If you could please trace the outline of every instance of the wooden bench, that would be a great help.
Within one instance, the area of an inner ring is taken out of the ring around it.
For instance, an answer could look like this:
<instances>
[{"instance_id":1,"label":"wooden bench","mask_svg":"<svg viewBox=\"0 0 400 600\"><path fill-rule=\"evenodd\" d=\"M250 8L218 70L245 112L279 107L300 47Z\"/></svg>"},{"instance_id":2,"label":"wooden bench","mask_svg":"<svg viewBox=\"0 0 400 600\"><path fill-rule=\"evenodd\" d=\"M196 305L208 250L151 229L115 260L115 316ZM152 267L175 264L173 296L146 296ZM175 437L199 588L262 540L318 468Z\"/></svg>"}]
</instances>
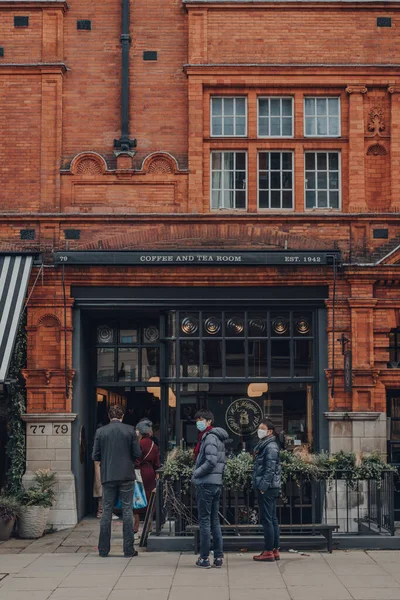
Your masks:
<instances>
[{"instance_id":1,"label":"wooden bench","mask_svg":"<svg viewBox=\"0 0 400 600\"><path fill-rule=\"evenodd\" d=\"M332 554L333 546L333 532L339 529L339 525L317 524L284 524L279 526L282 532L286 531L293 532L303 532L301 531L311 532L311 535L320 534L326 539L328 552ZM263 527L259 524L257 525L221 525L222 533L229 532L234 532L238 536L247 532L263 535ZM194 551L196 555L199 551L200 529L198 525L190 525L186 527L186 532L194 534Z\"/></svg>"}]
</instances>

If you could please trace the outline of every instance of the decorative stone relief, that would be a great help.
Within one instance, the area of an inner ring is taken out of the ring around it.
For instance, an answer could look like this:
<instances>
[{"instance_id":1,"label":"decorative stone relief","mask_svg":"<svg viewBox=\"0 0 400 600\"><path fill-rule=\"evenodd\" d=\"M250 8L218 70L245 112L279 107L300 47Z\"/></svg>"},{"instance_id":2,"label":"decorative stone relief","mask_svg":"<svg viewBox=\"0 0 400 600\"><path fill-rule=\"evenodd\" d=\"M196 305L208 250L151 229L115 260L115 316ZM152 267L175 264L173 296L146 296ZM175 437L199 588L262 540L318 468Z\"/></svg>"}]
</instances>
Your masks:
<instances>
[{"instance_id":1,"label":"decorative stone relief","mask_svg":"<svg viewBox=\"0 0 400 600\"><path fill-rule=\"evenodd\" d=\"M80 154L79 154L72 160L70 169L73 174L78 175L88 176L104 174L107 169L107 165L104 159L100 154L93 152L85 152Z\"/></svg>"},{"instance_id":2,"label":"decorative stone relief","mask_svg":"<svg viewBox=\"0 0 400 600\"><path fill-rule=\"evenodd\" d=\"M156 152L151 154L145 158L142 164L142 171L149 174L173 174L180 170L179 169L176 159L173 156L166 152Z\"/></svg>"},{"instance_id":3,"label":"decorative stone relief","mask_svg":"<svg viewBox=\"0 0 400 600\"><path fill-rule=\"evenodd\" d=\"M173 173L173 169L171 163L167 159L161 158L156 159L152 160L148 167L147 172L154 174L169 174Z\"/></svg>"},{"instance_id":4,"label":"decorative stone relief","mask_svg":"<svg viewBox=\"0 0 400 600\"><path fill-rule=\"evenodd\" d=\"M381 134L385 129L384 110L382 106L373 106L370 111L368 115L369 119L367 129L372 133L367 137L372 137L376 136L387 137Z\"/></svg>"},{"instance_id":5,"label":"decorative stone relief","mask_svg":"<svg viewBox=\"0 0 400 600\"><path fill-rule=\"evenodd\" d=\"M387 150L381 144L377 143L370 146L369 147L367 151L367 155L370 156L380 156L387 155Z\"/></svg>"}]
</instances>

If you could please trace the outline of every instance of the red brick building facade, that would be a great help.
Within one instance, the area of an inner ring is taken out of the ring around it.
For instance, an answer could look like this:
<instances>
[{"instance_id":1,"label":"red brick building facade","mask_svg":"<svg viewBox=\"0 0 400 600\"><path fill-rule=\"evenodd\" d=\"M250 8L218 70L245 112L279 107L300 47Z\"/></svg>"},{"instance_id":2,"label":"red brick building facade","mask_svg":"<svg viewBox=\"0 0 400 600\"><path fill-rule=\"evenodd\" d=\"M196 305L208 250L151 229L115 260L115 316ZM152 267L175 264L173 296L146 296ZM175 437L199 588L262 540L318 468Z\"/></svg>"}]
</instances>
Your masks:
<instances>
[{"instance_id":1,"label":"red brick building facade","mask_svg":"<svg viewBox=\"0 0 400 600\"><path fill-rule=\"evenodd\" d=\"M386 455L388 438L397 441L396 427L387 433L387 414L395 418L400 391L400 307L399 284L400 244L400 59L396 36L400 21L399 2L182 0L131 0L129 24L129 70L121 61L121 3L108 0L99 5L85 0L5 0L0 2L1 152L0 251L38 251L45 266L32 268L27 313L27 474L44 465L59 472L64 494L52 516L54 525L65 526L76 521L75 480L78 492L78 517L86 513L90 495L85 484L95 417L89 417L99 395L99 379L90 380L90 361L96 359L96 344L84 346L90 334L109 319L114 323L121 310L129 322L129 310L140 322L145 307L157 305L160 312L182 306L187 311L215 306L214 288L221 304L236 293L238 311L251 310L253 298L271 305L271 338L282 312L291 311L291 348L300 347L295 330L309 299L318 312L318 340L310 351L318 361L318 374L309 385L304 371L299 390L316 384L312 402L307 391L304 418L295 413L290 426L300 442L331 450L378 451ZM107 252L188 253L195 250L246 255L250 251L276 252L284 264L188 264L140 263L103 262L92 251ZM121 76L129 76L129 136L137 142L113 143L121 139ZM278 379L283 385L283 363L291 364L290 379L296 379L296 356L278 346ZM352 371L346 388L343 350L352 351ZM265 378L274 386L273 339L268 349L272 363ZM121 394L136 386L119 376ZM158 288L162 297L174 290L169 303L156 302ZM167 398L161 416L177 408ZM142 303L133 300L142 288L147 290ZM56 426L67 424L65 437L59 437ZM83 257L78 265L72 256L78 250ZM250 366L242 380L252 380ZM396 443L389 446L396 463ZM178 431L179 416L171 415ZM184 440L185 424L177 437ZM165 334L166 345L175 337ZM252 352L243 350L247 362Z\"/></svg>"}]
</instances>

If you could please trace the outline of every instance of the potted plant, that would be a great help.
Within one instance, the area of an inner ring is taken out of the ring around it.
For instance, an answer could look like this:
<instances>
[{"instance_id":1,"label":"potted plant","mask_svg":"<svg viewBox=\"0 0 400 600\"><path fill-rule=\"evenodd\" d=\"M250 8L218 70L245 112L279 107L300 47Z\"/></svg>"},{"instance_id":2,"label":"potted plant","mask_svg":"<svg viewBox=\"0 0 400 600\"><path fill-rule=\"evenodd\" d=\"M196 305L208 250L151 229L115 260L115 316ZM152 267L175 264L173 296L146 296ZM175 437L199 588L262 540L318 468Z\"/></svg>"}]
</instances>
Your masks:
<instances>
[{"instance_id":1,"label":"potted plant","mask_svg":"<svg viewBox=\"0 0 400 600\"><path fill-rule=\"evenodd\" d=\"M20 513L20 504L18 500L15 496L7 495L0 495L0 541L7 541L9 538L13 530L16 518Z\"/></svg>"},{"instance_id":2,"label":"potted plant","mask_svg":"<svg viewBox=\"0 0 400 600\"><path fill-rule=\"evenodd\" d=\"M33 486L27 489L22 492L19 499L22 507L21 513L18 522L18 533L21 538L30 539L36 539L43 536L50 511L55 499L56 473L46 470L39 470L35 472Z\"/></svg>"}]
</instances>

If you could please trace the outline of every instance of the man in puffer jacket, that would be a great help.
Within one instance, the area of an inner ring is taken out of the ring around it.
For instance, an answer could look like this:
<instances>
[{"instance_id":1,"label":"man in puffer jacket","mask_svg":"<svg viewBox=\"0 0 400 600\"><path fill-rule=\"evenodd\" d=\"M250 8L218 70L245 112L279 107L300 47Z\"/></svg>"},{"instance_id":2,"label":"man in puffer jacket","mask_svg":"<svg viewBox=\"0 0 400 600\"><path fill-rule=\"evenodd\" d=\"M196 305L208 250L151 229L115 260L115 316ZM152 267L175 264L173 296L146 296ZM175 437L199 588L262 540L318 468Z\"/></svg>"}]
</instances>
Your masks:
<instances>
[{"instance_id":1,"label":"man in puffer jacket","mask_svg":"<svg viewBox=\"0 0 400 600\"><path fill-rule=\"evenodd\" d=\"M195 415L197 429L199 430L199 439L195 451L196 462L192 479L192 483L197 487L196 491L200 531L200 556L196 563L197 567L210 569L211 565L209 559L211 531L213 536L214 556L214 567L221 568L223 564L223 546L222 535L219 518L219 505L222 486L222 480L226 462L225 444L229 438L225 429L212 427L214 416L210 411L202 410Z\"/></svg>"},{"instance_id":2,"label":"man in puffer jacket","mask_svg":"<svg viewBox=\"0 0 400 600\"><path fill-rule=\"evenodd\" d=\"M260 554L252 558L256 561L265 562L273 562L280 559L279 548L279 541L280 535L277 515L276 500L280 496L281 488L281 478L280 449L277 439L274 425L269 419L265 418L260 424L257 433L260 441L255 448L254 459L253 486L258 493L258 498L260 510L260 517L264 532L264 551Z\"/></svg>"}]
</instances>

